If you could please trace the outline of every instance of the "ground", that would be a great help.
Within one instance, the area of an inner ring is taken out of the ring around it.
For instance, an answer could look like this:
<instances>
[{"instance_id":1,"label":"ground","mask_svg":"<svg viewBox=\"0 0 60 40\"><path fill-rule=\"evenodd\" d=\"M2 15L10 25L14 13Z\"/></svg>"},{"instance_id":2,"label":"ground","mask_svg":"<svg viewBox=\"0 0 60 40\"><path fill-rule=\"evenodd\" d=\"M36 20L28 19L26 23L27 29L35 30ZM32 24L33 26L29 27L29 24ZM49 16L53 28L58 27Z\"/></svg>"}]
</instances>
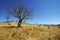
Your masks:
<instances>
[{"instance_id":1,"label":"ground","mask_svg":"<svg viewBox=\"0 0 60 40\"><path fill-rule=\"evenodd\" d=\"M17 22L10 22L8 23L4 22L0 22L0 40L60 40L60 26L47 25L43 25L31 24L27 24L23 23L21 28L16 28L17 24Z\"/></svg>"}]
</instances>

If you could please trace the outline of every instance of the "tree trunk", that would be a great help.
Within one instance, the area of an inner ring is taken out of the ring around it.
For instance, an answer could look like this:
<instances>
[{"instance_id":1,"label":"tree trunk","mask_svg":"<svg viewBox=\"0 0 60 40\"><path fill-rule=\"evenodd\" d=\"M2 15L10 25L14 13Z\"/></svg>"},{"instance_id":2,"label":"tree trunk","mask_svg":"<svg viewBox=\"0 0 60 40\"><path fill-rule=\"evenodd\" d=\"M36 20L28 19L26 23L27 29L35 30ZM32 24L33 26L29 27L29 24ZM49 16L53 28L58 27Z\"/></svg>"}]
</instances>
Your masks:
<instances>
[{"instance_id":1,"label":"tree trunk","mask_svg":"<svg viewBox=\"0 0 60 40\"><path fill-rule=\"evenodd\" d=\"M21 27L22 20L19 20L17 27Z\"/></svg>"}]
</instances>

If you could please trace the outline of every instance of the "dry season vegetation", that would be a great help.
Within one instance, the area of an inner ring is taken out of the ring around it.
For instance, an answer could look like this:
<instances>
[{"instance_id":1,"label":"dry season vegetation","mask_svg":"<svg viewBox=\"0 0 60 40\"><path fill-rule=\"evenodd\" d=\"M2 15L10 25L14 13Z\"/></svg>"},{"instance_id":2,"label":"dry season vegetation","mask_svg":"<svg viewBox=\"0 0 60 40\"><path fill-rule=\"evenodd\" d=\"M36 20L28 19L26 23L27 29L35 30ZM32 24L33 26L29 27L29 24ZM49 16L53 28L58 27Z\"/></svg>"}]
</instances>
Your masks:
<instances>
[{"instance_id":1,"label":"dry season vegetation","mask_svg":"<svg viewBox=\"0 0 60 40\"><path fill-rule=\"evenodd\" d=\"M60 40L60 27L57 25L42 25L30 24L22 23L22 27L20 28L15 27L17 26L17 22L9 22L9 24L6 22L0 22L0 40Z\"/></svg>"}]
</instances>

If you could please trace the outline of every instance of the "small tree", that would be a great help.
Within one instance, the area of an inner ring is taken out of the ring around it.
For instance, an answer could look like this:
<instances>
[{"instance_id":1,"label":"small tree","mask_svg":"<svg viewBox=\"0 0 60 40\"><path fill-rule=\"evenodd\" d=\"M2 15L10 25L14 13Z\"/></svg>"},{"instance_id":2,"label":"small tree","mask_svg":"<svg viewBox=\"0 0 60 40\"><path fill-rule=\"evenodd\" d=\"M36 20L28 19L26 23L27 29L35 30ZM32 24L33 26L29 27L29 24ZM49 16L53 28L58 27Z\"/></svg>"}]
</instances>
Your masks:
<instances>
[{"instance_id":1,"label":"small tree","mask_svg":"<svg viewBox=\"0 0 60 40\"><path fill-rule=\"evenodd\" d=\"M27 9L26 7L19 3L15 5L9 7L7 11L8 11L8 13L12 15L17 18L18 18L18 23L17 27L21 27L21 22L22 24L23 20L29 19L31 15L31 13L32 11Z\"/></svg>"},{"instance_id":2,"label":"small tree","mask_svg":"<svg viewBox=\"0 0 60 40\"><path fill-rule=\"evenodd\" d=\"M8 15L7 14L6 19L8 21L5 21L9 24L7 25L11 25L9 23L10 16Z\"/></svg>"},{"instance_id":3,"label":"small tree","mask_svg":"<svg viewBox=\"0 0 60 40\"><path fill-rule=\"evenodd\" d=\"M10 17L11 16L6 16L7 23L9 21Z\"/></svg>"}]
</instances>

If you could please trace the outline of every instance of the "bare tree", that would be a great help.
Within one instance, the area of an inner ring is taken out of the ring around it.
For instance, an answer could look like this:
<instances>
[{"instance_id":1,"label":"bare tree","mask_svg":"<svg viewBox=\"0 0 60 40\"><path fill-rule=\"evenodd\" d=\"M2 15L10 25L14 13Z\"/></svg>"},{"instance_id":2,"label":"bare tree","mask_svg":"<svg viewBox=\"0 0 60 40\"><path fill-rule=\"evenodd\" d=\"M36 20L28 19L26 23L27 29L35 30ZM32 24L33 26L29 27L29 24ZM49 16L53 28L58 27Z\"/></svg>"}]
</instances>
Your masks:
<instances>
[{"instance_id":1,"label":"bare tree","mask_svg":"<svg viewBox=\"0 0 60 40\"><path fill-rule=\"evenodd\" d=\"M9 21L10 17L11 16L7 15L6 18L7 21L6 21L8 25L10 25Z\"/></svg>"},{"instance_id":2,"label":"bare tree","mask_svg":"<svg viewBox=\"0 0 60 40\"><path fill-rule=\"evenodd\" d=\"M7 23L9 21L10 17L11 16L6 16Z\"/></svg>"},{"instance_id":3,"label":"bare tree","mask_svg":"<svg viewBox=\"0 0 60 40\"><path fill-rule=\"evenodd\" d=\"M21 22L22 24L23 20L29 19L31 16L31 14L32 10L30 10L21 4L19 3L15 5L9 7L7 11L8 11L8 13L12 15L17 18L18 18L18 23L17 27L21 27Z\"/></svg>"}]
</instances>

